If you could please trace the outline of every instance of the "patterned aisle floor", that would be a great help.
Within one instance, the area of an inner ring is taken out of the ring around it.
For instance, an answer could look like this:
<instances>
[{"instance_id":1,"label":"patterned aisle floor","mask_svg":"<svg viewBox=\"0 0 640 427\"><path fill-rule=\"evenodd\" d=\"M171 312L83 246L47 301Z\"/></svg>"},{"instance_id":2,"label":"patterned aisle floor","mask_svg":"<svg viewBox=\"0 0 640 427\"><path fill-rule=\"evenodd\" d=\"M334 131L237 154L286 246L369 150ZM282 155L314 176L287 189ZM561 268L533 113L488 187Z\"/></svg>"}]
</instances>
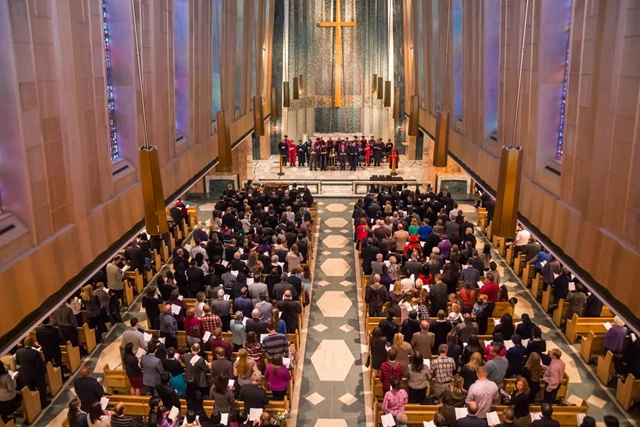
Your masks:
<instances>
[{"instance_id":1,"label":"patterned aisle floor","mask_svg":"<svg viewBox=\"0 0 640 427\"><path fill-rule=\"evenodd\" d=\"M352 240L353 230L351 223L352 203L344 200L321 199L318 204L318 215L320 226L312 299L309 316L308 329L297 422L298 426L326 427L361 426L365 424L365 403L363 381L363 364L359 328L355 263Z\"/></svg>"}]
</instances>

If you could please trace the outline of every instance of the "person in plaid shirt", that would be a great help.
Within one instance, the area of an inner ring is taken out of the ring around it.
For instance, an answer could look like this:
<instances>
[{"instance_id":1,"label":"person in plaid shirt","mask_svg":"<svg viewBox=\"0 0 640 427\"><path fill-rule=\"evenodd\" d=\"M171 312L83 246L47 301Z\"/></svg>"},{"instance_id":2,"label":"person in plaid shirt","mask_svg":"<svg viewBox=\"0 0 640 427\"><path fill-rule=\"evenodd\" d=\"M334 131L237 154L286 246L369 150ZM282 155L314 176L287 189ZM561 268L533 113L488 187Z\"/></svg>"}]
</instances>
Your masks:
<instances>
[{"instance_id":1,"label":"person in plaid shirt","mask_svg":"<svg viewBox=\"0 0 640 427\"><path fill-rule=\"evenodd\" d=\"M456 364L453 358L447 357L448 347L446 344L442 344L438 347L439 357L435 360L431 361L431 374L433 379L431 395L433 397L439 397L448 387L453 377L453 375L457 368Z\"/></svg>"},{"instance_id":2,"label":"person in plaid shirt","mask_svg":"<svg viewBox=\"0 0 640 427\"><path fill-rule=\"evenodd\" d=\"M396 361L397 354L396 350L392 348L388 352L388 360L382 363L379 373L379 377L382 384L384 394L389 391L391 379L395 377L398 378L402 378L404 369L401 363Z\"/></svg>"},{"instance_id":3,"label":"person in plaid shirt","mask_svg":"<svg viewBox=\"0 0 640 427\"><path fill-rule=\"evenodd\" d=\"M209 332L213 334L214 328L222 328L222 323L220 317L214 314L212 314L209 305L204 305L203 310L204 314L201 319L202 324L204 331L202 332Z\"/></svg>"}]
</instances>

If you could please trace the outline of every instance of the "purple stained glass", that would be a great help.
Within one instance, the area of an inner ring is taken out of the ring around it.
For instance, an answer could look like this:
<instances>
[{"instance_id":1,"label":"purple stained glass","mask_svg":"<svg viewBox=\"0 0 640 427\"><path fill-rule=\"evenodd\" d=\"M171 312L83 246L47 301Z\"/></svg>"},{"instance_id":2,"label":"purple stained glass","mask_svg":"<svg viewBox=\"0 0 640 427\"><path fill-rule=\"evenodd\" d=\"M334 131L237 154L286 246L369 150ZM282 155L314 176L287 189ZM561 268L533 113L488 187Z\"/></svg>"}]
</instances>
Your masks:
<instances>
[{"instance_id":1,"label":"purple stained glass","mask_svg":"<svg viewBox=\"0 0 640 427\"><path fill-rule=\"evenodd\" d=\"M102 0L104 44L106 75L106 90L109 121L109 130L111 157L112 161L118 160L120 156L117 130L115 112L115 106L112 81L111 58L111 48L110 39L107 16L106 0Z\"/></svg>"},{"instance_id":2,"label":"purple stained glass","mask_svg":"<svg viewBox=\"0 0 640 427\"><path fill-rule=\"evenodd\" d=\"M569 42L568 42L565 60L564 69L564 73L561 98L560 115L559 131L557 144L556 157L557 161L561 161L563 157L563 144L564 136L565 114L567 87L569 67Z\"/></svg>"}]
</instances>

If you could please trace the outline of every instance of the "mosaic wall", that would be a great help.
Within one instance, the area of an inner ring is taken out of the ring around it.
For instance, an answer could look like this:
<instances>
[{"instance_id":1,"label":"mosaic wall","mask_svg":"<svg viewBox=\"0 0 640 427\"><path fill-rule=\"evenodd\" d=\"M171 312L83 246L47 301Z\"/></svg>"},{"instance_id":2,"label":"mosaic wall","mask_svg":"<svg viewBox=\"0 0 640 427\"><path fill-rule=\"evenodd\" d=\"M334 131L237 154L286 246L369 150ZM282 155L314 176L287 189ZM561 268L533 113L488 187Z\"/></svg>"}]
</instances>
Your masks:
<instances>
[{"instance_id":1,"label":"mosaic wall","mask_svg":"<svg viewBox=\"0 0 640 427\"><path fill-rule=\"evenodd\" d=\"M315 132L359 132L363 130L362 107L374 105L382 109L382 103L371 91L372 77L375 73L389 80L388 67L387 5L385 1L374 2L367 0L341 0L340 20L356 22L356 27L342 27L342 85L343 107L337 109L333 108L333 89L335 42L335 29L319 27L319 22L328 21L335 21L335 0L310 0L305 2L293 1L289 2L289 47L288 74L290 83L295 76L303 75L303 87L302 98L297 101L292 101L291 110L310 108L315 110ZM402 16L400 12L399 17L401 22Z\"/></svg>"}]
</instances>

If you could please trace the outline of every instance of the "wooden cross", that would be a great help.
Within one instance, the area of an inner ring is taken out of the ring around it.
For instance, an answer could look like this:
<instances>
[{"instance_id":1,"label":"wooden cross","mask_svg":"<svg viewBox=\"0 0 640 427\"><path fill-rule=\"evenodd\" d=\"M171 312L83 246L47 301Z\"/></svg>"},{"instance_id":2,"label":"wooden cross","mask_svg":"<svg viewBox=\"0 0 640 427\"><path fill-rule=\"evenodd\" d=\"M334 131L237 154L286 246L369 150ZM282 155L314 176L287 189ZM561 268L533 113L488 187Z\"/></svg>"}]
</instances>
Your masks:
<instances>
[{"instance_id":1,"label":"wooden cross","mask_svg":"<svg viewBox=\"0 0 640 427\"><path fill-rule=\"evenodd\" d=\"M336 0L335 15L335 21L324 21L319 23L319 27L334 27L336 32L335 35L334 62L334 107L339 108L342 102L341 95L341 82L342 78L341 57L342 56L341 49L342 40L341 27L353 27L357 23L349 21L349 22L340 20L340 0Z\"/></svg>"}]
</instances>

